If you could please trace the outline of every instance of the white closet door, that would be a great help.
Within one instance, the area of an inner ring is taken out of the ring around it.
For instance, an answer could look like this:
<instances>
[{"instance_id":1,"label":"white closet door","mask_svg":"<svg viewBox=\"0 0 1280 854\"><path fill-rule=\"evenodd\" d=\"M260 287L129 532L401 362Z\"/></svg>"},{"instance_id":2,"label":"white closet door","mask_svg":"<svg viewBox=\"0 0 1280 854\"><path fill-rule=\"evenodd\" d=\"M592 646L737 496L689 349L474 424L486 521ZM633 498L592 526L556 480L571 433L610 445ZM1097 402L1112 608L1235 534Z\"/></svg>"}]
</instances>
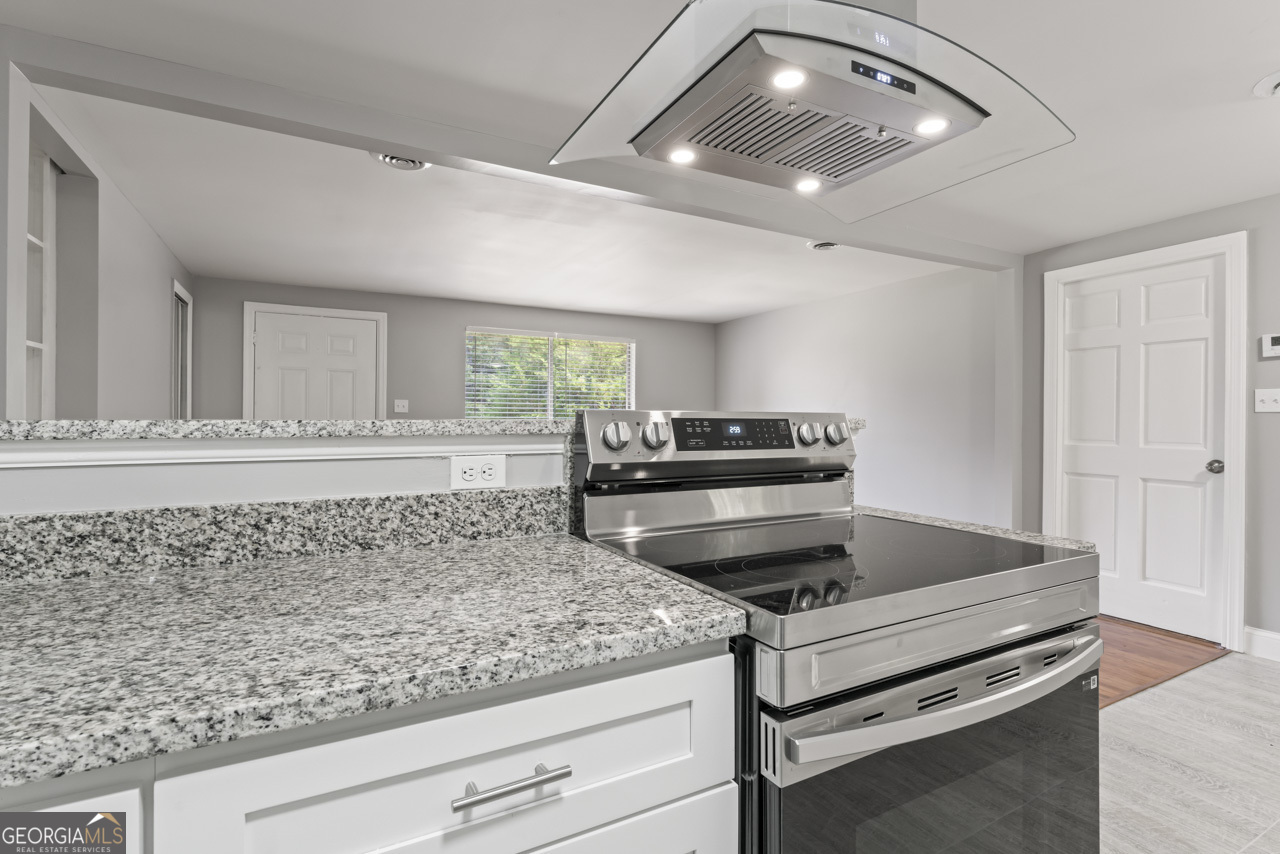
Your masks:
<instances>
[{"instance_id":1,"label":"white closet door","mask_svg":"<svg viewBox=\"0 0 1280 854\"><path fill-rule=\"evenodd\" d=\"M378 330L376 321L312 315L256 312L254 326L254 402L253 415L254 419L362 420L375 418L378 380Z\"/></svg>"}]
</instances>

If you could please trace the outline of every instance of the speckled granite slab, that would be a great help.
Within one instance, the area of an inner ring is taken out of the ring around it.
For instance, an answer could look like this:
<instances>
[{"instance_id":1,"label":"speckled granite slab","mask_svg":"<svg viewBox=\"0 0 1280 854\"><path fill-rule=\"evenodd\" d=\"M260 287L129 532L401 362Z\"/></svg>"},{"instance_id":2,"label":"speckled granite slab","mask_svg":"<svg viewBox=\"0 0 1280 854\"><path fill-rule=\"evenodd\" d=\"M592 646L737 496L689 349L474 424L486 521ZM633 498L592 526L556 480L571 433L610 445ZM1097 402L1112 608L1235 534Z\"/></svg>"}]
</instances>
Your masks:
<instances>
[{"instance_id":1,"label":"speckled granite slab","mask_svg":"<svg viewBox=\"0 0 1280 854\"><path fill-rule=\"evenodd\" d=\"M1095 544L1085 541L1001 528L997 527L864 506L855 505L855 513L859 515L872 515L901 520L1009 538L1040 545L1073 549L1092 552L1096 551Z\"/></svg>"},{"instance_id":2,"label":"speckled granite slab","mask_svg":"<svg viewBox=\"0 0 1280 854\"><path fill-rule=\"evenodd\" d=\"M419 436L558 435L572 433L573 419L442 419L435 420L295 421L191 420L7 421L0 421L0 441L122 439L328 438L408 437Z\"/></svg>"},{"instance_id":3,"label":"speckled granite slab","mask_svg":"<svg viewBox=\"0 0 1280 854\"><path fill-rule=\"evenodd\" d=\"M0 421L0 441L125 439L319 438L359 438L437 436L552 435L572 434L575 419L438 419L431 420L301 421L185 420ZM868 426L865 418L849 418L851 430L864 430Z\"/></svg>"},{"instance_id":4,"label":"speckled granite slab","mask_svg":"<svg viewBox=\"0 0 1280 854\"><path fill-rule=\"evenodd\" d=\"M8 786L533 678L729 637L746 631L743 611L568 535L452 544L429 549L276 562L235 568L201 568L125 577L2 584L6 618L0 624L0 786Z\"/></svg>"},{"instance_id":5,"label":"speckled granite slab","mask_svg":"<svg viewBox=\"0 0 1280 854\"><path fill-rule=\"evenodd\" d=\"M176 567L241 563L299 556L330 555L441 544L457 540L476 540L558 533L568 531L568 488L553 486L299 501L160 508L85 513L0 517L0 581L127 573L145 567Z\"/></svg>"}]
</instances>

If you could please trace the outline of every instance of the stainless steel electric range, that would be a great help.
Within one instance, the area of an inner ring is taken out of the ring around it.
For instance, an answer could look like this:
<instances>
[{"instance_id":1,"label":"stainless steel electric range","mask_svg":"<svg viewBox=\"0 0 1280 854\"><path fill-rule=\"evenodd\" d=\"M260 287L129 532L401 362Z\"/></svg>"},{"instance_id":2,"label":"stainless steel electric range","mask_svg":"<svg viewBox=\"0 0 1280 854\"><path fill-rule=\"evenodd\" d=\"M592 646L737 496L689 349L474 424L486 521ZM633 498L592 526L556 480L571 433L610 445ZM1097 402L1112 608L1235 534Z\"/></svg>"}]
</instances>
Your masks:
<instances>
[{"instance_id":1,"label":"stainless steel electric range","mask_svg":"<svg viewBox=\"0 0 1280 854\"><path fill-rule=\"evenodd\" d=\"M742 850L748 854L1092 853L1098 851L1097 684L1099 656L1097 554L852 512L851 474L856 455L845 416L834 413L597 411L583 412L575 445L579 526L586 537L747 609L748 633L732 642L738 665L738 765Z\"/></svg>"}]
</instances>

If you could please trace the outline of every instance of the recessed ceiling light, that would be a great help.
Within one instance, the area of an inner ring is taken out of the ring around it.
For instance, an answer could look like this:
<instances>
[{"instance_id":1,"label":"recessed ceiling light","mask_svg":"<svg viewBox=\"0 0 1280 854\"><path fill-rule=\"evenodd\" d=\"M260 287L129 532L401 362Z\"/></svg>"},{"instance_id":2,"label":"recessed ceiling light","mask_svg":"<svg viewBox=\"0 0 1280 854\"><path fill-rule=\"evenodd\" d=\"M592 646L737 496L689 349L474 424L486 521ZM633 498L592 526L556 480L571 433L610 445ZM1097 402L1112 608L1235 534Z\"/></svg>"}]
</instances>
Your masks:
<instances>
[{"instance_id":1,"label":"recessed ceiling light","mask_svg":"<svg viewBox=\"0 0 1280 854\"><path fill-rule=\"evenodd\" d=\"M391 168L403 171L420 171L429 168L432 164L420 160L371 151L370 155L379 162Z\"/></svg>"},{"instance_id":2,"label":"recessed ceiling light","mask_svg":"<svg viewBox=\"0 0 1280 854\"><path fill-rule=\"evenodd\" d=\"M829 251L838 248L839 244L829 241L808 241L806 245L810 249L816 251Z\"/></svg>"},{"instance_id":3,"label":"recessed ceiling light","mask_svg":"<svg viewBox=\"0 0 1280 854\"><path fill-rule=\"evenodd\" d=\"M773 86L779 89L787 90L796 88L802 85L807 79L807 75L802 71L794 69L789 69L780 72L773 76L772 81Z\"/></svg>"},{"instance_id":4,"label":"recessed ceiling light","mask_svg":"<svg viewBox=\"0 0 1280 854\"><path fill-rule=\"evenodd\" d=\"M804 193L809 193L817 190L822 186L820 181L816 179L809 178L799 181L794 188L799 192Z\"/></svg>"},{"instance_id":5,"label":"recessed ceiling light","mask_svg":"<svg viewBox=\"0 0 1280 854\"><path fill-rule=\"evenodd\" d=\"M696 159L696 154L693 150L685 148L672 150L668 156L668 160L673 163L680 164L686 164L691 162Z\"/></svg>"},{"instance_id":6,"label":"recessed ceiling light","mask_svg":"<svg viewBox=\"0 0 1280 854\"><path fill-rule=\"evenodd\" d=\"M917 134L924 136L930 136L939 133L948 128L950 124L949 120L941 118L931 118L923 121L915 125L914 129Z\"/></svg>"}]
</instances>

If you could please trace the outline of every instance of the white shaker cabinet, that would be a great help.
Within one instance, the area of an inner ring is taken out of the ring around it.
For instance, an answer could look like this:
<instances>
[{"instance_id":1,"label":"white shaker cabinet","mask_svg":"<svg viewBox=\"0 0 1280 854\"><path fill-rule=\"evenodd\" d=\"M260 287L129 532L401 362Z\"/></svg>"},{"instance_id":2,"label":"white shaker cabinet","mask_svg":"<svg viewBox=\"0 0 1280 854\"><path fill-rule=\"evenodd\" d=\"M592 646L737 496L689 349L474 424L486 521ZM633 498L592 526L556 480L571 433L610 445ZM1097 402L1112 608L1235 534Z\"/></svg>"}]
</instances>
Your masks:
<instances>
[{"instance_id":1,"label":"white shaker cabinet","mask_svg":"<svg viewBox=\"0 0 1280 854\"><path fill-rule=\"evenodd\" d=\"M539 851L573 854L606 850L619 854L730 854L736 850L736 790L734 785L733 664L731 655L723 654L305 747L156 780L153 800L155 854L267 854L305 851L309 854L368 854L372 852L474 854ZM454 803L470 794L492 795L457 810Z\"/></svg>"}]
</instances>

